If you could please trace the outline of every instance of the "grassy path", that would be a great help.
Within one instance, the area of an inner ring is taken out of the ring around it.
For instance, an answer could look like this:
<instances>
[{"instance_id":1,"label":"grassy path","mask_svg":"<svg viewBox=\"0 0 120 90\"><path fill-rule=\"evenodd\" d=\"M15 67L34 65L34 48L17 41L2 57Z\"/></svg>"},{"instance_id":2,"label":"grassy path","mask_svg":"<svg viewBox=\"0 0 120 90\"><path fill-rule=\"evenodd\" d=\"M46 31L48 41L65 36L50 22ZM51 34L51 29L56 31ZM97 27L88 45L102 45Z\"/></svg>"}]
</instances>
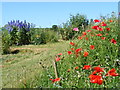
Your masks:
<instances>
[{"instance_id":1,"label":"grassy path","mask_svg":"<svg viewBox=\"0 0 120 90\"><path fill-rule=\"evenodd\" d=\"M16 50L20 51L16 54L12 54L4 55L2 57L2 63L0 65L2 69L2 87L7 88L19 88L24 82L24 86L29 80L32 84L35 82L35 77L39 75L42 75L44 71L44 69L42 69L42 67L40 63L46 67L48 67L52 65L52 60L56 59L55 58L55 55L59 53L64 53L64 51L66 51L69 42L67 41L63 41L61 42L55 43L51 43L44 45L32 45L18 46L12 47L10 48L14 51ZM32 86L28 86L31 87L33 87ZM32 85L34 86L36 85Z\"/></svg>"}]
</instances>

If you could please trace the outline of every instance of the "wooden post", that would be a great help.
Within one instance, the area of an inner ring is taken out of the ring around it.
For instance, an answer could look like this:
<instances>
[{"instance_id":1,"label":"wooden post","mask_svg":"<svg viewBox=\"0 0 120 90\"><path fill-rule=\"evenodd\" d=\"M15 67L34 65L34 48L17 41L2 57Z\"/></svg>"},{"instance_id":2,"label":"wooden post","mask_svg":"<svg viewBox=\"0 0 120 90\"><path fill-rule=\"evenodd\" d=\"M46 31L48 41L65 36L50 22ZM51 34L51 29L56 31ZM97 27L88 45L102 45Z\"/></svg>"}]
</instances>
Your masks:
<instances>
[{"instance_id":1,"label":"wooden post","mask_svg":"<svg viewBox=\"0 0 120 90\"><path fill-rule=\"evenodd\" d=\"M55 75L56 78L58 78L58 75L56 65L55 61L53 59L53 64Z\"/></svg>"}]
</instances>

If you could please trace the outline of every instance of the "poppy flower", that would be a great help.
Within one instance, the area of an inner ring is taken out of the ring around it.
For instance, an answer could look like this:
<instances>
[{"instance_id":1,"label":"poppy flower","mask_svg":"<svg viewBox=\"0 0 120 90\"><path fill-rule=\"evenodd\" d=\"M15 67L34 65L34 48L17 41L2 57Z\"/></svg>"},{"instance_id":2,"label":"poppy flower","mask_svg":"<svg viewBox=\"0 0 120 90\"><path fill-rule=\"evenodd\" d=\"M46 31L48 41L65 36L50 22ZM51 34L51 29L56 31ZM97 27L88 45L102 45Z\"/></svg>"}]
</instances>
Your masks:
<instances>
[{"instance_id":1,"label":"poppy flower","mask_svg":"<svg viewBox=\"0 0 120 90\"><path fill-rule=\"evenodd\" d=\"M70 45L74 46L75 44L76 43L70 42Z\"/></svg>"},{"instance_id":2,"label":"poppy flower","mask_svg":"<svg viewBox=\"0 0 120 90\"><path fill-rule=\"evenodd\" d=\"M110 28L106 28L107 31L110 31Z\"/></svg>"},{"instance_id":3,"label":"poppy flower","mask_svg":"<svg viewBox=\"0 0 120 90\"><path fill-rule=\"evenodd\" d=\"M80 36L83 37L87 37L84 35Z\"/></svg>"},{"instance_id":4,"label":"poppy flower","mask_svg":"<svg viewBox=\"0 0 120 90\"><path fill-rule=\"evenodd\" d=\"M101 24L105 24L105 22L101 22Z\"/></svg>"},{"instance_id":5,"label":"poppy flower","mask_svg":"<svg viewBox=\"0 0 120 90\"><path fill-rule=\"evenodd\" d=\"M80 40L83 38L81 36L77 38Z\"/></svg>"},{"instance_id":6,"label":"poppy flower","mask_svg":"<svg viewBox=\"0 0 120 90\"><path fill-rule=\"evenodd\" d=\"M89 65L84 65L83 69L86 69L87 70L91 68L91 66Z\"/></svg>"},{"instance_id":7,"label":"poppy flower","mask_svg":"<svg viewBox=\"0 0 120 90\"><path fill-rule=\"evenodd\" d=\"M96 36L102 36L102 34L96 34Z\"/></svg>"},{"instance_id":8,"label":"poppy flower","mask_svg":"<svg viewBox=\"0 0 120 90\"><path fill-rule=\"evenodd\" d=\"M99 31L103 31L103 28L98 28Z\"/></svg>"},{"instance_id":9,"label":"poppy flower","mask_svg":"<svg viewBox=\"0 0 120 90\"><path fill-rule=\"evenodd\" d=\"M94 49L94 45L90 45L90 49Z\"/></svg>"},{"instance_id":10,"label":"poppy flower","mask_svg":"<svg viewBox=\"0 0 120 90\"><path fill-rule=\"evenodd\" d=\"M75 69L79 69L78 65L76 68L75 66Z\"/></svg>"},{"instance_id":11,"label":"poppy flower","mask_svg":"<svg viewBox=\"0 0 120 90\"><path fill-rule=\"evenodd\" d=\"M87 32L91 32L91 30L87 30Z\"/></svg>"},{"instance_id":12,"label":"poppy flower","mask_svg":"<svg viewBox=\"0 0 120 90\"><path fill-rule=\"evenodd\" d=\"M84 57L86 57L90 54L88 52L84 52Z\"/></svg>"},{"instance_id":13,"label":"poppy flower","mask_svg":"<svg viewBox=\"0 0 120 90\"><path fill-rule=\"evenodd\" d=\"M62 53L57 54L60 55L62 55Z\"/></svg>"},{"instance_id":14,"label":"poppy flower","mask_svg":"<svg viewBox=\"0 0 120 90\"><path fill-rule=\"evenodd\" d=\"M96 83L100 85L104 82L103 81L102 76L96 75L92 75L92 73L89 77L90 79L91 84L92 83Z\"/></svg>"},{"instance_id":15,"label":"poppy flower","mask_svg":"<svg viewBox=\"0 0 120 90\"><path fill-rule=\"evenodd\" d=\"M92 29L94 29L98 30L99 28L99 26L92 26Z\"/></svg>"},{"instance_id":16,"label":"poppy flower","mask_svg":"<svg viewBox=\"0 0 120 90\"><path fill-rule=\"evenodd\" d=\"M95 36L93 35L91 34L91 36Z\"/></svg>"},{"instance_id":17,"label":"poppy flower","mask_svg":"<svg viewBox=\"0 0 120 90\"><path fill-rule=\"evenodd\" d=\"M109 22L113 22L113 20L109 20Z\"/></svg>"},{"instance_id":18,"label":"poppy flower","mask_svg":"<svg viewBox=\"0 0 120 90\"><path fill-rule=\"evenodd\" d=\"M108 35L108 33L105 34Z\"/></svg>"},{"instance_id":19,"label":"poppy flower","mask_svg":"<svg viewBox=\"0 0 120 90\"><path fill-rule=\"evenodd\" d=\"M60 61L60 57L56 57L56 61Z\"/></svg>"},{"instance_id":20,"label":"poppy flower","mask_svg":"<svg viewBox=\"0 0 120 90\"><path fill-rule=\"evenodd\" d=\"M118 76L119 74L115 72L117 71L113 68L114 69L109 70L107 74L105 75L108 76Z\"/></svg>"},{"instance_id":21,"label":"poppy flower","mask_svg":"<svg viewBox=\"0 0 120 90\"><path fill-rule=\"evenodd\" d=\"M101 24L101 26L107 26L107 24L103 23L105 24Z\"/></svg>"},{"instance_id":22,"label":"poppy flower","mask_svg":"<svg viewBox=\"0 0 120 90\"><path fill-rule=\"evenodd\" d=\"M77 28L72 29L75 31L79 31L79 29Z\"/></svg>"},{"instance_id":23,"label":"poppy flower","mask_svg":"<svg viewBox=\"0 0 120 90\"><path fill-rule=\"evenodd\" d=\"M82 32L83 35L86 35L86 32Z\"/></svg>"},{"instance_id":24,"label":"poppy flower","mask_svg":"<svg viewBox=\"0 0 120 90\"><path fill-rule=\"evenodd\" d=\"M87 40L88 40L88 37L84 38Z\"/></svg>"},{"instance_id":25,"label":"poppy flower","mask_svg":"<svg viewBox=\"0 0 120 90\"><path fill-rule=\"evenodd\" d=\"M116 40L112 39L111 38L110 42L116 44L117 43Z\"/></svg>"},{"instance_id":26,"label":"poppy flower","mask_svg":"<svg viewBox=\"0 0 120 90\"><path fill-rule=\"evenodd\" d=\"M72 48L70 49L74 51L76 49Z\"/></svg>"},{"instance_id":27,"label":"poppy flower","mask_svg":"<svg viewBox=\"0 0 120 90\"><path fill-rule=\"evenodd\" d=\"M54 79L50 79L53 83L61 80L59 79L61 78L58 78Z\"/></svg>"},{"instance_id":28,"label":"poppy flower","mask_svg":"<svg viewBox=\"0 0 120 90\"><path fill-rule=\"evenodd\" d=\"M94 67L93 69L97 72L99 73L100 72L104 72L104 68L98 67Z\"/></svg>"},{"instance_id":29,"label":"poppy flower","mask_svg":"<svg viewBox=\"0 0 120 90\"><path fill-rule=\"evenodd\" d=\"M74 51L77 53L81 51L83 49L81 48L77 49Z\"/></svg>"},{"instance_id":30,"label":"poppy flower","mask_svg":"<svg viewBox=\"0 0 120 90\"><path fill-rule=\"evenodd\" d=\"M101 37L102 40L105 40L107 38L105 37Z\"/></svg>"},{"instance_id":31,"label":"poppy flower","mask_svg":"<svg viewBox=\"0 0 120 90\"><path fill-rule=\"evenodd\" d=\"M71 54L73 53L70 51L68 51L69 56Z\"/></svg>"},{"instance_id":32,"label":"poppy flower","mask_svg":"<svg viewBox=\"0 0 120 90\"><path fill-rule=\"evenodd\" d=\"M100 20L95 19L94 22L97 23L95 22L100 22Z\"/></svg>"}]
</instances>

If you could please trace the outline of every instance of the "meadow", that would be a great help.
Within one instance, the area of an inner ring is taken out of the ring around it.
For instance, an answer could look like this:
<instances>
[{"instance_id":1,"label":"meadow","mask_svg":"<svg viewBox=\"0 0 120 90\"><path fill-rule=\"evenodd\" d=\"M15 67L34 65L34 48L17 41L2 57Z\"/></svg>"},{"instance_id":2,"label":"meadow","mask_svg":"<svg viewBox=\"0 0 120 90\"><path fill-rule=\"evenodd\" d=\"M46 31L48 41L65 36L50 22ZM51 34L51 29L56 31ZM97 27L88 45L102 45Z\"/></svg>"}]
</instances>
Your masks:
<instances>
[{"instance_id":1,"label":"meadow","mask_svg":"<svg viewBox=\"0 0 120 90\"><path fill-rule=\"evenodd\" d=\"M33 35L31 39L29 39L33 41L29 41L28 37L26 42L21 42L23 41L27 38L26 37L21 39L21 38L21 34L23 38L23 32L21 32L15 35L20 35L17 39L10 36L6 37L5 38L6 35L4 32L2 38L4 38L2 43L7 47L3 47L3 50L5 50L0 63L0 67L2 70L2 88L106 88L119 89L120 85L119 86L120 80L119 81L120 70L119 72L120 66L120 57L118 52L119 50L119 45L120 45L118 37L119 30L118 25L118 18L114 16L113 16L109 18L107 18L97 19L93 20L92 24L84 24L85 27L82 26L83 24L80 27L75 24L70 27L70 26L65 24L63 28L58 27L60 28L53 27L57 29L55 31L51 30L48 30L47 32L32 28L30 33L32 33ZM7 42L6 39L7 38L11 39L8 37L12 37L12 40L16 41ZM9 34L13 35L12 31L17 30L18 29L10 29L10 33L6 33L9 35ZM28 30L25 35L30 35ZM79 21L79 18L75 19ZM11 46L6 46L9 44ZM37 32L35 33L33 34L33 32ZM80 18L82 21L81 17ZM37 33L40 32L39 34Z\"/></svg>"}]
</instances>

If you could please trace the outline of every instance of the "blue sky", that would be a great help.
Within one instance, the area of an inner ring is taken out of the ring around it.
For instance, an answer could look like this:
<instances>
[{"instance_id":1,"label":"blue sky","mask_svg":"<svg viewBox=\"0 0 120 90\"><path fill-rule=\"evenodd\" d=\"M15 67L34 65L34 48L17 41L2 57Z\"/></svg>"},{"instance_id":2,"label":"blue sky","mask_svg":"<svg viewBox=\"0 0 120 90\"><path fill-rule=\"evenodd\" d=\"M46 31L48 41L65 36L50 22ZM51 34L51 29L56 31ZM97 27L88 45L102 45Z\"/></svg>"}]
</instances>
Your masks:
<instances>
[{"instance_id":1,"label":"blue sky","mask_svg":"<svg viewBox=\"0 0 120 90\"><path fill-rule=\"evenodd\" d=\"M13 20L22 20L20 21L26 20L28 22L36 24L37 27L41 26L42 28L47 27L52 27L52 25L59 25L68 20L69 20L70 14L74 15L78 13L86 15L88 19L92 19L90 18L96 19L100 17L100 15L105 15L109 14L113 11L117 13L118 11L118 3L116 2L3 2L2 5L2 25L5 25L8 21Z\"/></svg>"}]
</instances>

